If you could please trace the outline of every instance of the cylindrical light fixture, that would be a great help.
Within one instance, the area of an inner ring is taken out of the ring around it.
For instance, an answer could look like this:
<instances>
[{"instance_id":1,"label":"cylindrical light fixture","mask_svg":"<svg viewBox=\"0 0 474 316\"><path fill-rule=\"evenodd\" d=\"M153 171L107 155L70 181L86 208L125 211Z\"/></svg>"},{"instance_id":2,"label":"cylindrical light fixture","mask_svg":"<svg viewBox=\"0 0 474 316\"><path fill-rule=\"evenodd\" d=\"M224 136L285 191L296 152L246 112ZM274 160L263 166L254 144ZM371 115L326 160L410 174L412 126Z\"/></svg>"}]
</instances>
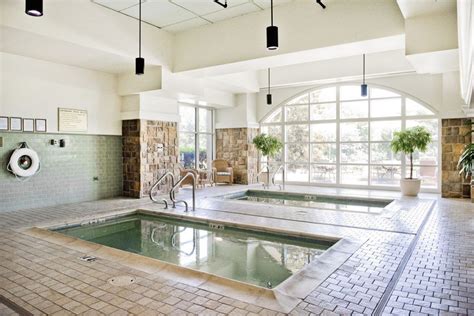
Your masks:
<instances>
[{"instance_id":1,"label":"cylindrical light fixture","mask_svg":"<svg viewBox=\"0 0 474 316\"><path fill-rule=\"evenodd\" d=\"M38 17L43 16L43 0L26 0L25 3L25 12L26 14L31 16Z\"/></svg>"},{"instance_id":2,"label":"cylindrical light fixture","mask_svg":"<svg viewBox=\"0 0 474 316\"><path fill-rule=\"evenodd\" d=\"M368 87L366 83L365 82L365 54L363 54L363 83L361 85L361 95L362 97L366 97L368 92Z\"/></svg>"},{"instance_id":3,"label":"cylindrical light fixture","mask_svg":"<svg viewBox=\"0 0 474 316\"><path fill-rule=\"evenodd\" d=\"M145 62L144 58L140 57L137 57L135 61L135 65L136 75L142 75L144 74Z\"/></svg>"},{"instance_id":4,"label":"cylindrical light fixture","mask_svg":"<svg viewBox=\"0 0 474 316\"><path fill-rule=\"evenodd\" d=\"M269 67L267 71L268 81L268 89L266 97L267 101L267 105L271 105L272 103L272 97L270 88L271 86L271 76L270 69Z\"/></svg>"},{"instance_id":5,"label":"cylindrical light fixture","mask_svg":"<svg viewBox=\"0 0 474 316\"><path fill-rule=\"evenodd\" d=\"M273 0L271 0L271 26L268 26L266 30L267 48L269 50L274 50L278 49L278 27L274 26L273 23Z\"/></svg>"},{"instance_id":6,"label":"cylindrical light fixture","mask_svg":"<svg viewBox=\"0 0 474 316\"><path fill-rule=\"evenodd\" d=\"M142 75L144 74L145 64L145 59L141 57L141 34L142 36L141 27L142 22L141 19L141 6L142 0L139 0L139 57L136 58L135 63L135 71L136 75Z\"/></svg>"}]
</instances>

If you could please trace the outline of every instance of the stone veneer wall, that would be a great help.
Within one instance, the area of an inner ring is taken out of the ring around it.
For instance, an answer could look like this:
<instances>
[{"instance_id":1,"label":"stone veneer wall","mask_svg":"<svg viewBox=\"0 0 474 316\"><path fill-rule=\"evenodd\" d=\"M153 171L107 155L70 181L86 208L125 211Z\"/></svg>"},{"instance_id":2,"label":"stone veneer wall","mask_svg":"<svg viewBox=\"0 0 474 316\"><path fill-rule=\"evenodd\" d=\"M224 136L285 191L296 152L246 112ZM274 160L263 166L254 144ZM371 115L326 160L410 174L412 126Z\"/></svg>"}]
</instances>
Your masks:
<instances>
[{"instance_id":1,"label":"stone veneer wall","mask_svg":"<svg viewBox=\"0 0 474 316\"><path fill-rule=\"evenodd\" d=\"M118 196L122 195L122 145L120 136L84 135L61 134L55 133L27 133L1 132L0 137L4 142L0 147L0 212L14 211L20 209L46 207L69 203L88 201ZM6 168L12 152L21 142L25 142L38 153L41 165L41 171L26 181L18 181ZM63 139L67 142L65 147L54 146L49 143L51 139Z\"/></svg>"},{"instance_id":2,"label":"stone veneer wall","mask_svg":"<svg viewBox=\"0 0 474 316\"><path fill-rule=\"evenodd\" d=\"M442 197L453 198L458 198L463 197L463 183L467 181L459 174L457 167L458 160L465 145L471 143L471 136L464 136L471 130L471 126L469 125L470 119L442 119L442 136L441 140L442 152ZM468 192L470 189L467 185L464 189L465 190L464 195L469 194Z\"/></svg>"},{"instance_id":3,"label":"stone veneer wall","mask_svg":"<svg viewBox=\"0 0 474 316\"><path fill-rule=\"evenodd\" d=\"M225 128L225 129L216 129L216 158L228 160L234 171L234 183L241 184L248 184L255 183L258 170L258 151L252 143L253 138L258 134L258 129L254 128Z\"/></svg>"},{"instance_id":4,"label":"stone veneer wall","mask_svg":"<svg viewBox=\"0 0 474 316\"><path fill-rule=\"evenodd\" d=\"M123 195L138 198L147 196L152 185L161 175L170 170L177 176L179 175L178 152L177 123L146 120L127 120L122 122L123 158L123 172L124 176L123 187ZM159 187L160 192L168 192L170 185L166 183ZM157 149L158 144L163 144L163 151L160 153Z\"/></svg>"}]
</instances>

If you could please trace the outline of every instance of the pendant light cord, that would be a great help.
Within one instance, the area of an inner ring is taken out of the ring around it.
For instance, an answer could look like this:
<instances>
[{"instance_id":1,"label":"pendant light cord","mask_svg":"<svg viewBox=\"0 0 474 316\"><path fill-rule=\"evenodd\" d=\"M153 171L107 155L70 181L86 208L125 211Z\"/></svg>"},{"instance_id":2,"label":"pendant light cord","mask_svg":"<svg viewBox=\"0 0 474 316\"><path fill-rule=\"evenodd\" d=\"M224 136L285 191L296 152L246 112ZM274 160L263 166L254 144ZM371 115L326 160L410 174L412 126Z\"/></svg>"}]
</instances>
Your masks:
<instances>
[{"instance_id":1,"label":"pendant light cord","mask_svg":"<svg viewBox=\"0 0 474 316\"><path fill-rule=\"evenodd\" d=\"M363 54L363 84L365 84L365 54Z\"/></svg>"},{"instance_id":2,"label":"pendant light cord","mask_svg":"<svg viewBox=\"0 0 474 316\"><path fill-rule=\"evenodd\" d=\"M139 56L141 59L141 23L142 25L141 20L141 8L142 0L139 0Z\"/></svg>"},{"instance_id":3,"label":"pendant light cord","mask_svg":"<svg viewBox=\"0 0 474 316\"><path fill-rule=\"evenodd\" d=\"M273 0L271 0L271 26L273 26Z\"/></svg>"},{"instance_id":4,"label":"pendant light cord","mask_svg":"<svg viewBox=\"0 0 474 316\"><path fill-rule=\"evenodd\" d=\"M270 94L270 84L271 86L270 80L270 76L271 76L270 72L270 68L268 68L268 94Z\"/></svg>"}]
</instances>

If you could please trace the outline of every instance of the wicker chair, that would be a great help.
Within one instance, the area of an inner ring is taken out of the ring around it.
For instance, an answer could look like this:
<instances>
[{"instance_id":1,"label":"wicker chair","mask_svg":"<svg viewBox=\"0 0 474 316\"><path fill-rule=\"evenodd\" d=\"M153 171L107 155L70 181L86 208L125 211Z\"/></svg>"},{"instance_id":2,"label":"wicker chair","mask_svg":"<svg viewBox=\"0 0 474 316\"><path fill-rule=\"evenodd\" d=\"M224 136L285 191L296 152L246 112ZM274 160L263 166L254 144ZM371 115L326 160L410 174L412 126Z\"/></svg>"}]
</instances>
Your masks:
<instances>
[{"instance_id":1,"label":"wicker chair","mask_svg":"<svg viewBox=\"0 0 474 316\"><path fill-rule=\"evenodd\" d=\"M180 177L183 177L189 172L193 173L195 177L195 183L197 189L199 186L199 174L197 170L193 169L188 169L180 168ZM191 177L188 177L182 182L180 186L182 187L186 185L191 185L191 187L193 183Z\"/></svg>"},{"instance_id":2,"label":"wicker chair","mask_svg":"<svg viewBox=\"0 0 474 316\"><path fill-rule=\"evenodd\" d=\"M214 183L225 183L232 184L233 182L233 169L226 160L218 159L217 160L213 160L212 164L213 176Z\"/></svg>"}]
</instances>

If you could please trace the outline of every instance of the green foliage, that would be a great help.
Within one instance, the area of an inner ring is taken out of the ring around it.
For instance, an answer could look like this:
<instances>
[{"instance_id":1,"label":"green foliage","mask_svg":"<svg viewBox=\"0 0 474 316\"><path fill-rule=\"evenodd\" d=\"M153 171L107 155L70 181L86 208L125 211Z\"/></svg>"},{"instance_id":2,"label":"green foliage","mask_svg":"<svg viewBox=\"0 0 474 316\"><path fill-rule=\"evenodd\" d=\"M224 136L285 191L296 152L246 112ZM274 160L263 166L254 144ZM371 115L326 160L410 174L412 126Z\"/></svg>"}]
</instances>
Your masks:
<instances>
[{"instance_id":1,"label":"green foliage","mask_svg":"<svg viewBox=\"0 0 474 316\"><path fill-rule=\"evenodd\" d=\"M457 166L460 171L460 174L464 173L466 178L470 175L474 175L474 144L467 144L465 148L459 159L458 164Z\"/></svg>"},{"instance_id":2,"label":"green foliage","mask_svg":"<svg viewBox=\"0 0 474 316\"><path fill-rule=\"evenodd\" d=\"M253 139L253 143L257 148L257 149L261 151L264 156L273 157L282 149L283 145L279 139L273 136L269 135L267 135L263 133L264 134L260 134Z\"/></svg>"},{"instance_id":3,"label":"green foliage","mask_svg":"<svg viewBox=\"0 0 474 316\"><path fill-rule=\"evenodd\" d=\"M393 139L391 142L391 148L394 153L398 153L401 152L409 155L410 159L410 175L409 179L413 179L413 154L415 151L426 152L428 144L432 142L431 134L422 126L414 126L416 127L409 128L403 131L395 132Z\"/></svg>"}]
</instances>

